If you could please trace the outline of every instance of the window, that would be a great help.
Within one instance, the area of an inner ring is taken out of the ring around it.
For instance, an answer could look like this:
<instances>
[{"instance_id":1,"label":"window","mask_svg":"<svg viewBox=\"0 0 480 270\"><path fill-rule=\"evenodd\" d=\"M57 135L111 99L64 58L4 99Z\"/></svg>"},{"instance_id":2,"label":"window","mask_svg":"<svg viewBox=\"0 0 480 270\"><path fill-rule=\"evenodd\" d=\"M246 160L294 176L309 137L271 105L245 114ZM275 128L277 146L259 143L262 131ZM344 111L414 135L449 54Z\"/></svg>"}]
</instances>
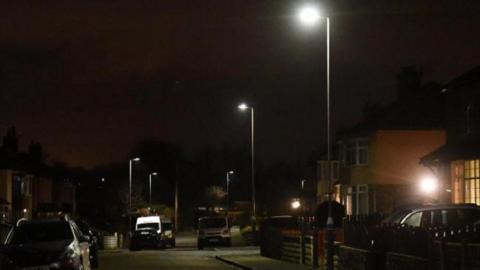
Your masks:
<instances>
[{"instance_id":1,"label":"window","mask_svg":"<svg viewBox=\"0 0 480 270\"><path fill-rule=\"evenodd\" d=\"M418 212L416 213L415 213L410 216L405 220L404 224L409 225L407 226L419 227L421 223L422 217L422 212Z\"/></svg>"},{"instance_id":2,"label":"window","mask_svg":"<svg viewBox=\"0 0 480 270\"><path fill-rule=\"evenodd\" d=\"M328 176L327 163L328 162L323 160L318 162L319 166L319 171L318 176L321 182L322 181L328 181ZM335 160L332 160L331 163L331 178L334 183L337 179L338 181L339 173L339 162Z\"/></svg>"},{"instance_id":3,"label":"window","mask_svg":"<svg viewBox=\"0 0 480 270\"><path fill-rule=\"evenodd\" d=\"M348 188L347 199L347 214L352 215L358 215L369 214L368 185L355 185Z\"/></svg>"},{"instance_id":4,"label":"window","mask_svg":"<svg viewBox=\"0 0 480 270\"><path fill-rule=\"evenodd\" d=\"M471 203L480 205L480 160L469 160L465 161L464 171L465 193L465 203Z\"/></svg>"},{"instance_id":5,"label":"window","mask_svg":"<svg viewBox=\"0 0 480 270\"><path fill-rule=\"evenodd\" d=\"M30 223L22 225L13 230L13 235L8 243L17 245L22 244L31 244L43 242L49 242L56 241L69 240L73 239L73 234L68 222L45 222L41 223L37 222L35 223Z\"/></svg>"},{"instance_id":6,"label":"window","mask_svg":"<svg viewBox=\"0 0 480 270\"><path fill-rule=\"evenodd\" d=\"M367 165L368 163L368 143L367 139L353 139L355 140L348 141L345 146L345 152L344 157L345 155L345 159L344 161L346 165Z\"/></svg>"}]
</instances>

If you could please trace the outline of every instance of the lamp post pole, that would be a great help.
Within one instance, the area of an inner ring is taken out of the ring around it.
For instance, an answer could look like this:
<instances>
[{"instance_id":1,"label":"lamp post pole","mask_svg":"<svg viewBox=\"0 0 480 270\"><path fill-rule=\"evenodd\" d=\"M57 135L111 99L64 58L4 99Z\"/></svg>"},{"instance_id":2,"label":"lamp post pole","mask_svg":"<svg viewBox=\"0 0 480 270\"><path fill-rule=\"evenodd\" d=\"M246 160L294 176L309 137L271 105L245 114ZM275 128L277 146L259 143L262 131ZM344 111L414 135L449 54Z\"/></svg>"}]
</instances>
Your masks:
<instances>
[{"instance_id":1,"label":"lamp post pole","mask_svg":"<svg viewBox=\"0 0 480 270\"><path fill-rule=\"evenodd\" d=\"M150 173L149 176L149 203L151 206L152 200L152 176L156 176L157 174L157 172L152 172L154 173Z\"/></svg>"},{"instance_id":2,"label":"lamp post pole","mask_svg":"<svg viewBox=\"0 0 480 270\"><path fill-rule=\"evenodd\" d=\"M256 202L255 183L255 141L254 139L255 135L255 131L254 126L255 128L254 121L254 109L255 108L251 107L251 157L251 176L252 194L253 214L253 220L255 225L256 214ZM255 227L257 226L254 226L253 230L255 231Z\"/></svg>"},{"instance_id":3,"label":"lamp post pole","mask_svg":"<svg viewBox=\"0 0 480 270\"><path fill-rule=\"evenodd\" d=\"M130 235L132 231L131 230L132 219L131 215L132 205L132 180L133 162L136 161L140 161L140 158L136 157L137 158L130 159L129 162L129 205L128 210L129 222L129 226Z\"/></svg>"},{"instance_id":4,"label":"lamp post pole","mask_svg":"<svg viewBox=\"0 0 480 270\"><path fill-rule=\"evenodd\" d=\"M326 55L327 63L327 72L326 76L327 84L326 90L327 94L327 164L328 168L327 172L328 180L328 215L326 227L327 227L327 270L333 270L334 264L333 266L334 236L334 222L332 214L332 190L331 167L331 130L330 132L331 124L331 119L330 114L331 110L330 95L330 18L326 17L327 38L326 42L327 56Z\"/></svg>"},{"instance_id":5,"label":"lamp post pole","mask_svg":"<svg viewBox=\"0 0 480 270\"><path fill-rule=\"evenodd\" d=\"M256 229L256 205L255 184L255 130L255 123L254 108L244 103L243 103L238 106L239 109L243 111L248 110L250 110L251 116L251 172L252 204L252 229L254 233Z\"/></svg>"},{"instance_id":6,"label":"lamp post pole","mask_svg":"<svg viewBox=\"0 0 480 270\"><path fill-rule=\"evenodd\" d=\"M333 270L333 260L334 238L334 221L332 215L332 195L331 166L331 120L330 113L331 109L330 98L330 18L327 16L321 16L319 10L314 6L305 6L300 10L299 15L300 21L307 26L314 26L320 19L324 19L326 22L326 101L327 105L326 120L327 124L326 125L327 139L326 143L327 151L327 181L328 203L328 213L326 225L327 230L326 235L327 241L326 245L327 255L327 270Z\"/></svg>"},{"instance_id":7,"label":"lamp post pole","mask_svg":"<svg viewBox=\"0 0 480 270\"><path fill-rule=\"evenodd\" d=\"M228 217L229 209L229 202L230 196L229 192L230 188L230 175L234 174L234 171L228 171L226 174L226 201L227 215Z\"/></svg>"}]
</instances>

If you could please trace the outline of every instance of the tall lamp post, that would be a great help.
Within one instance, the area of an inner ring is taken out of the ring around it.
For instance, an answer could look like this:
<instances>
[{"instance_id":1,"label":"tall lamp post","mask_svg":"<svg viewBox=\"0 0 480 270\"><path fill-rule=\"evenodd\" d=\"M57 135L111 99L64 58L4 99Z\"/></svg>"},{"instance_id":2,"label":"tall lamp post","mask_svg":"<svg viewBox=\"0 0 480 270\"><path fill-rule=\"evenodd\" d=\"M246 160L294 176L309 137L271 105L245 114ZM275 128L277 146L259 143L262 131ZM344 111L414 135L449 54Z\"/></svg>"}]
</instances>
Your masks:
<instances>
[{"instance_id":1,"label":"tall lamp post","mask_svg":"<svg viewBox=\"0 0 480 270\"><path fill-rule=\"evenodd\" d=\"M234 173L235 172L231 170L226 173L226 197L227 211L227 215L228 217L229 207L229 202L230 196L229 192L230 180L230 175L233 175Z\"/></svg>"},{"instance_id":2,"label":"tall lamp post","mask_svg":"<svg viewBox=\"0 0 480 270\"><path fill-rule=\"evenodd\" d=\"M255 150L254 145L254 108L251 106L249 106L245 103L241 103L238 107L241 111L245 111L250 110L251 114L251 175L252 197L252 223L255 224L256 213L255 184L255 179L254 150ZM255 225L251 228L256 231L256 225Z\"/></svg>"},{"instance_id":3,"label":"tall lamp post","mask_svg":"<svg viewBox=\"0 0 480 270\"><path fill-rule=\"evenodd\" d=\"M156 176L157 174L157 172L152 172L154 173L150 173L149 176L149 203L151 206L152 198L152 176Z\"/></svg>"},{"instance_id":4,"label":"tall lamp post","mask_svg":"<svg viewBox=\"0 0 480 270\"><path fill-rule=\"evenodd\" d=\"M129 229L131 233L131 227L132 221L131 223L132 216L131 218L132 202L132 169L133 162L137 162L141 160L140 159L139 157L136 157L129 160L129 206L128 210L129 220Z\"/></svg>"},{"instance_id":5,"label":"tall lamp post","mask_svg":"<svg viewBox=\"0 0 480 270\"><path fill-rule=\"evenodd\" d=\"M327 253L327 270L333 270L333 259L334 237L334 223L332 215L331 192L332 188L330 167L331 159L331 153L330 110L330 18L326 16L321 16L319 10L314 6L305 6L299 10L298 16L301 23L306 26L310 27L316 25L320 19L324 19L326 22L326 64L327 68L326 73L326 86L327 120L327 140L326 144L327 148L327 163L328 171L327 169L328 191L328 215L326 227L327 229L327 243L326 247Z\"/></svg>"}]
</instances>

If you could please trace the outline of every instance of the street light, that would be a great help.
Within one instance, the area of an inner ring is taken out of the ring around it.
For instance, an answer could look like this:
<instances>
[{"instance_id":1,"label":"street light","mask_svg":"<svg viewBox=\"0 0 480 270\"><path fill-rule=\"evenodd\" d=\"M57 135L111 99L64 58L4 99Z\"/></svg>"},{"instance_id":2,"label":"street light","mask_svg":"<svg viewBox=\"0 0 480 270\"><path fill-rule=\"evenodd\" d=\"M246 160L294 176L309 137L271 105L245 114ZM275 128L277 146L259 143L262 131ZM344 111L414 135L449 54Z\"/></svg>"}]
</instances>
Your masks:
<instances>
[{"instance_id":1,"label":"street light","mask_svg":"<svg viewBox=\"0 0 480 270\"><path fill-rule=\"evenodd\" d=\"M128 216L129 214L129 228L131 231L131 219L132 201L132 163L140 161L140 157L136 157L129 160L129 210Z\"/></svg>"},{"instance_id":2,"label":"street light","mask_svg":"<svg viewBox=\"0 0 480 270\"><path fill-rule=\"evenodd\" d=\"M229 191L230 179L230 175L233 175L234 173L235 172L231 170L226 173L226 197L227 211L227 215L228 217L229 205Z\"/></svg>"},{"instance_id":3,"label":"street light","mask_svg":"<svg viewBox=\"0 0 480 270\"><path fill-rule=\"evenodd\" d=\"M332 202L331 194L332 188L330 167L331 159L331 143L330 138L331 134L330 129L330 21L329 17L320 15L318 8L312 5L303 6L299 11L298 16L299 22L308 27L311 27L317 24L320 19L324 19L326 22L326 67L327 65L326 74L326 86L327 120L327 125L326 129L327 133L327 163L328 171L327 169L328 189L328 215L326 227L327 229L327 244L326 248L327 252L327 270L333 270L333 259L334 237L334 223L332 215Z\"/></svg>"},{"instance_id":4,"label":"street light","mask_svg":"<svg viewBox=\"0 0 480 270\"><path fill-rule=\"evenodd\" d=\"M254 222L256 217L256 210L255 189L255 175L254 154L254 107L250 106L245 103L242 103L238 105L238 109L242 111L250 110L251 114L251 175L252 197L252 207L253 211L252 222ZM253 229L254 231L256 226L255 225Z\"/></svg>"},{"instance_id":5,"label":"street light","mask_svg":"<svg viewBox=\"0 0 480 270\"><path fill-rule=\"evenodd\" d=\"M149 176L149 203L151 206L152 196L152 176L156 176L157 174L157 172L152 172L154 173L150 173Z\"/></svg>"},{"instance_id":6,"label":"street light","mask_svg":"<svg viewBox=\"0 0 480 270\"><path fill-rule=\"evenodd\" d=\"M312 26L314 25L322 18L317 8L313 6L304 6L299 10L299 14L298 14L300 22L303 24L307 26Z\"/></svg>"}]
</instances>

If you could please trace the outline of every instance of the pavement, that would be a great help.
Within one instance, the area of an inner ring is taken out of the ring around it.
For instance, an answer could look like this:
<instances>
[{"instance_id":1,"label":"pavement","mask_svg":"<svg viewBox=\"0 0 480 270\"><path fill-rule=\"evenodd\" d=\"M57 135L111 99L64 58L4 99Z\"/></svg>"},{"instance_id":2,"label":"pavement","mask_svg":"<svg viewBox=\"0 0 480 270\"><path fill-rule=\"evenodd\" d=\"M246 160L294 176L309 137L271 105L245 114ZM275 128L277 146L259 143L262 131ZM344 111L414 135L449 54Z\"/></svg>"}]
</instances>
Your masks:
<instances>
[{"instance_id":1,"label":"pavement","mask_svg":"<svg viewBox=\"0 0 480 270\"><path fill-rule=\"evenodd\" d=\"M215 256L216 259L241 269L248 270L289 270L296 269L294 270L310 269L313 267L276 260L264 257L259 254L252 254L250 255L219 255Z\"/></svg>"}]
</instances>

